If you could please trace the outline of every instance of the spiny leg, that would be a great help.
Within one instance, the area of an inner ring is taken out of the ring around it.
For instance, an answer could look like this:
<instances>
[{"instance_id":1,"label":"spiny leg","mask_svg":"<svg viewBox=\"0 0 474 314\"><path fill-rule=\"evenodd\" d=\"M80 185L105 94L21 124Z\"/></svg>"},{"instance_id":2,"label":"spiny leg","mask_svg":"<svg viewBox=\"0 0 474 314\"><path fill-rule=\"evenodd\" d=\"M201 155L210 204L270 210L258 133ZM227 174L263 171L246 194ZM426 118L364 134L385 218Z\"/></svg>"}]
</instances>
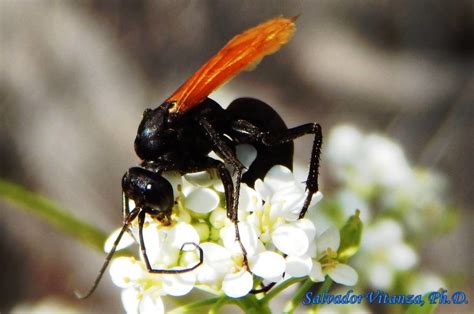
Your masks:
<instances>
[{"instance_id":1,"label":"spiny leg","mask_svg":"<svg viewBox=\"0 0 474 314\"><path fill-rule=\"evenodd\" d=\"M323 138L320 124L314 123L309 123L272 134L272 133L262 131L256 126L244 120L237 120L233 122L232 127L235 131L246 134L248 136L253 140L261 142L265 145L272 146L292 141L297 138L301 137L308 134L314 134L314 138L311 155L310 164L306 185L306 189L308 194L305 200L301 211L299 215L299 219L304 217L311 202L313 196L319 189L318 179L319 175L319 167L322 143L323 143Z\"/></svg>"},{"instance_id":2,"label":"spiny leg","mask_svg":"<svg viewBox=\"0 0 474 314\"><path fill-rule=\"evenodd\" d=\"M235 179L233 197L234 197L231 211L230 216L231 221L234 223L235 232L236 236L236 240L239 244L243 254L243 263L246 268L249 269L247 256L247 252L241 240L238 224L238 208L240 193L240 186L242 175L242 168L236 168L234 175ZM229 217L229 211L228 214Z\"/></svg>"},{"instance_id":3,"label":"spiny leg","mask_svg":"<svg viewBox=\"0 0 474 314\"><path fill-rule=\"evenodd\" d=\"M227 204L227 215L234 224L237 243L238 242L243 254L243 263L246 268L249 269L246 249L241 240L238 224L238 209L240 190L240 185L243 171L245 167L236 157L234 152L226 143L222 137L206 119L201 119L199 123L204 130L208 138L213 144L215 153L234 168L233 185L232 202L228 201Z\"/></svg>"},{"instance_id":4,"label":"spiny leg","mask_svg":"<svg viewBox=\"0 0 474 314\"><path fill-rule=\"evenodd\" d=\"M146 211L142 210L138 216L139 227L139 231L140 247L147 269L150 273L167 274L176 274L188 272L193 270L200 266L203 262L203 251L201 247L195 243L191 242L186 242L181 246L180 251L183 251L185 245L192 245L199 250L200 257L199 258L199 262L195 265L191 267L183 269L153 269L149 260L146 250L143 234L143 227L145 219Z\"/></svg>"},{"instance_id":5,"label":"spiny leg","mask_svg":"<svg viewBox=\"0 0 474 314\"><path fill-rule=\"evenodd\" d=\"M105 261L102 266L97 277L96 278L92 286L87 293L83 295L76 291L75 292L76 297L80 299L85 299L89 297L94 292L98 285L103 275L113 256L122 237L126 230L128 230L130 224L135 218L139 212L139 208L135 208L134 210L130 212L124 220L124 224L112 247L111 251L107 255Z\"/></svg>"}]
</instances>

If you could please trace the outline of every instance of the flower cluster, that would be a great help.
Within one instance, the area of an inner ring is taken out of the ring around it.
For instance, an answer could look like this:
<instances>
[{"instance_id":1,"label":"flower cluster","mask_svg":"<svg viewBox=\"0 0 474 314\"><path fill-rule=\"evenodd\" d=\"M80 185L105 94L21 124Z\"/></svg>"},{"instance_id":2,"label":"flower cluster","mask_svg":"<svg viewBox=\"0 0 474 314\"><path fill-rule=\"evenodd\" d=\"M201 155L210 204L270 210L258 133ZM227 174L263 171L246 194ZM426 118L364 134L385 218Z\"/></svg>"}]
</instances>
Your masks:
<instances>
[{"instance_id":1,"label":"flower cluster","mask_svg":"<svg viewBox=\"0 0 474 314\"><path fill-rule=\"evenodd\" d=\"M446 183L443 177L433 171L413 166L408 160L401 146L389 138L376 133L365 134L354 126L344 125L335 128L331 131L326 142L325 156L326 166L330 169L331 181L334 185L326 190L331 202L320 204L317 220L318 224L329 223L341 223L341 218L355 209L361 210L361 218L366 226L363 235L360 251L353 262L361 272L363 282L367 283L371 288L384 289L402 288L409 293L413 292L408 279L400 279L402 274L414 276L415 268L420 259L413 245L447 229L453 220L453 212L447 211L446 198L444 194ZM423 282L436 283L431 286L432 291L441 287L442 280L435 278ZM417 286L429 286L422 283Z\"/></svg>"},{"instance_id":2,"label":"flower cluster","mask_svg":"<svg viewBox=\"0 0 474 314\"><path fill-rule=\"evenodd\" d=\"M418 235L428 229L432 232L443 228L442 224L446 217L446 205L444 192L446 188L445 179L440 175L432 171L413 166L409 162L402 148L392 140L382 135L375 133L365 135L355 127L345 125L333 129L329 136L326 147L325 154L331 174L341 187L336 196L342 203L344 209L352 211L354 206L362 210L362 217L366 222L370 221L374 213L379 211L385 214L399 217L410 231Z\"/></svg>"},{"instance_id":3,"label":"flower cluster","mask_svg":"<svg viewBox=\"0 0 474 314\"><path fill-rule=\"evenodd\" d=\"M198 244L202 249L204 257L203 264L192 271L179 274L149 274L142 260L131 257L118 257L111 262L110 273L114 284L122 288L122 301L128 313L148 311L163 312L164 306L161 297L166 295L182 296L197 288L219 295L224 294L233 298L243 297L261 284L280 282L293 277L309 276L315 282L324 281L327 274L336 282L347 285L354 285L359 277L353 268L338 261L338 249L341 241L339 231L334 227L318 231L310 219L297 219L307 193L304 184L297 182L290 170L282 166L274 166L262 180L257 180L253 189L242 183L240 194L238 226L242 242L247 254L248 268L245 264L241 248L235 237L235 226L227 217L222 183L210 173L204 172L180 176L167 174L167 179L174 185L176 200L170 225L165 226L150 218L146 221L143 232L148 256L152 267L158 269L180 269L192 267L199 262L199 251L191 243ZM130 233L123 238L120 249L132 244L137 237L137 225L133 223ZM109 237L104 250L110 250L117 231ZM312 199L311 207L321 200L322 194L318 192Z\"/></svg>"}]
</instances>

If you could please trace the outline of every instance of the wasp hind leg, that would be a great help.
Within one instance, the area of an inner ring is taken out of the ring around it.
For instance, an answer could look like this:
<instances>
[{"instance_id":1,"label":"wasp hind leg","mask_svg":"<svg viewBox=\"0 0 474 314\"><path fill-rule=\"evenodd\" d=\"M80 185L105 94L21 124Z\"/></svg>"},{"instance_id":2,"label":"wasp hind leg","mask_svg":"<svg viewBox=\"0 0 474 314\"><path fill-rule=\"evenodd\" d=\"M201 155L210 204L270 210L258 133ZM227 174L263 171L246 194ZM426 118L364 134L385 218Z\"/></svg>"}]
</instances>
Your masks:
<instances>
[{"instance_id":1,"label":"wasp hind leg","mask_svg":"<svg viewBox=\"0 0 474 314\"><path fill-rule=\"evenodd\" d=\"M273 146L293 141L293 140L308 134L314 134L314 138L311 155L310 164L308 175L306 182L306 189L308 193L306 197L301 211L299 215L299 220L305 216L314 194L319 191L318 176L319 178L319 169L321 150L323 138L320 124L314 123L310 123L277 132L263 132L256 126L244 120L235 120L232 127L233 129L239 132L245 132L253 141L257 141L268 146Z\"/></svg>"}]
</instances>

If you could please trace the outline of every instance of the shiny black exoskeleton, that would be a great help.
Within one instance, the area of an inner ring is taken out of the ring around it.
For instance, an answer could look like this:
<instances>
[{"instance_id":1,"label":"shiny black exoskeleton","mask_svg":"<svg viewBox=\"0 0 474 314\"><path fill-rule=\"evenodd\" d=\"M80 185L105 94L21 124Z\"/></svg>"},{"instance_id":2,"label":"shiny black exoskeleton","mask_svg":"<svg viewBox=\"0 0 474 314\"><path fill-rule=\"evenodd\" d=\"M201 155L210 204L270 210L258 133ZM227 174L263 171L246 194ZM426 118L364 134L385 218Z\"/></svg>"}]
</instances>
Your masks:
<instances>
[{"instance_id":1,"label":"shiny black exoskeleton","mask_svg":"<svg viewBox=\"0 0 474 314\"><path fill-rule=\"evenodd\" d=\"M210 98L207 98L199 104L184 113L177 111L174 103L164 103L155 109L145 109L135 140L135 151L142 160L141 167L157 174L171 170L185 173L216 169L224 185L228 217L234 222L236 231L236 240L240 242L246 263L245 249L241 243L237 224L238 220L237 213L240 187L240 183L244 182L252 186L257 178L262 178L273 165L280 164L292 169L293 140L306 134L315 134L308 177L306 184L308 195L300 214L300 219L304 216L314 193L318 192L318 176L319 160L322 142L321 127L315 122L288 129L278 114L268 105L258 100L249 98L241 98L234 101L226 110ZM235 149L237 144L252 144L257 150L257 159L244 174L245 168L236 156ZM212 151L224 161L217 160L207 156ZM230 165L233 171L232 175L225 165ZM135 195L130 194L126 196L134 200Z\"/></svg>"},{"instance_id":2,"label":"shiny black exoskeleton","mask_svg":"<svg viewBox=\"0 0 474 314\"><path fill-rule=\"evenodd\" d=\"M240 244L244 257L244 263L247 263L245 248L240 240L238 225L238 204L241 181L252 187L256 179L262 178L273 165L283 165L292 170L293 154L293 140L307 134L314 134L314 138L306 187L308 193L299 217L304 217L313 196L318 190L318 172L322 141L321 127L314 122L288 129L278 113L262 101L250 98L240 98L232 102L228 108L224 109L209 97L185 113L175 111L175 103L164 103L154 109L145 109L135 140L135 151L142 160L140 167L129 168L122 179L124 225L92 288L84 297L89 296L95 289L123 234L128 228L133 220L138 216L140 245L147 269L153 273L179 273L193 270L203 262L203 253L198 244L189 242L200 252L200 261L192 267L178 270L153 269L149 262L143 238L143 226L146 213L165 224L169 223L174 201L173 189L167 180L160 175L165 171L177 171L183 174L193 172L215 169L223 183L226 199L227 215L235 225L236 239ZM240 144L251 144L257 149L257 157L247 171L236 155L236 147ZM133 210L129 210L129 200L133 200L136 206ZM207 156L213 151L222 161ZM226 165L233 169L231 173ZM253 290L258 293L263 290Z\"/></svg>"}]
</instances>

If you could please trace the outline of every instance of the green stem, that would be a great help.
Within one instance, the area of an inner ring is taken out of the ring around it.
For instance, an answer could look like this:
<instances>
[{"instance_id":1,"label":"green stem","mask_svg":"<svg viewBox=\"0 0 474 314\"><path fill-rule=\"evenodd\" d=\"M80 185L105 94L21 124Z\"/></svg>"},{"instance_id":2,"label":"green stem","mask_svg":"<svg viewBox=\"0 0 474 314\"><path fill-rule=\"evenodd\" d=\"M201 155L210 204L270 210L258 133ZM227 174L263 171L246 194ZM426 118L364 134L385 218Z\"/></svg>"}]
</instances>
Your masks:
<instances>
[{"instance_id":1,"label":"green stem","mask_svg":"<svg viewBox=\"0 0 474 314\"><path fill-rule=\"evenodd\" d=\"M271 314L271 311L266 304L263 303L255 297L255 295L248 294L247 296L243 298L237 299L237 303L246 314Z\"/></svg>"},{"instance_id":2,"label":"green stem","mask_svg":"<svg viewBox=\"0 0 474 314\"><path fill-rule=\"evenodd\" d=\"M292 314L300 303L305 293L311 288L314 283L309 277L303 284L299 287L294 296L288 303L285 308L283 312L285 313Z\"/></svg>"},{"instance_id":3,"label":"green stem","mask_svg":"<svg viewBox=\"0 0 474 314\"><path fill-rule=\"evenodd\" d=\"M30 191L21 186L2 179L0 179L0 198L4 199L9 203L20 207L40 217L60 230L80 240L84 243L102 252L104 243L107 236L98 229L75 218L67 211L45 197Z\"/></svg>"},{"instance_id":4,"label":"green stem","mask_svg":"<svg viewBox=\"0 0 474 314\"><path fill-rule=\"evenodd\" d=\"M329 277L328 275L326 278L326 279L319 289L318 288L317 295L321 295L324 292L330 288L333 282ZM311 311L313 313L317 313L317 310L320 304L314 304Z\"/></svg>"},{"instance_id":5,"label":"green stem","mask_svg":"<svg viewBox=\"0 0 474 314\"><path fill-rule=\"evenodd\" d=\"M270 300L288 287L298 282L300 282L304 280L306 278L302 277L304 278L291 278L278 285L270 290L261 300L262 303L268 303Z\"/></svg>"},{"instance_id":6,"label":"green stem","mask_svg":"<svg viewBox=\"0 0 474 314\"><path fill-rule=\"evenodd\" d=\"M252 294L253 295L249 295L250 298L255 305L258 309L258 313L260 313L271 314L272 312L267 303L263 302L262 301L262 300L257 299L257 297L256 296Z\"/></svg>"},{"instance_id":7,"label":"green stem","mask_svg":"<svg viewBox=\"0 0 474 314\"><path fill-rule=\"evenodd\" d=\"M225 295L221 297L220 297L218 301L213 305L209 311L209 314L217 314L220 308L228 301Z\"/></svg>"},{"instance_id":8,"label":"green stem","mask_svg":"<svg viewBox=\"0 0 474 314\"><path fill-rule=\"evenodd\" d=\"M201 307L207 306L217 303L215 302L219 302L222 300L226 300L226 299L225 295L224 297L217 297L204 300L201 300L184 305L176 308L168 312L170 314L174 314L187 313L195 310Z\"/></svg>"}]
</instances>

